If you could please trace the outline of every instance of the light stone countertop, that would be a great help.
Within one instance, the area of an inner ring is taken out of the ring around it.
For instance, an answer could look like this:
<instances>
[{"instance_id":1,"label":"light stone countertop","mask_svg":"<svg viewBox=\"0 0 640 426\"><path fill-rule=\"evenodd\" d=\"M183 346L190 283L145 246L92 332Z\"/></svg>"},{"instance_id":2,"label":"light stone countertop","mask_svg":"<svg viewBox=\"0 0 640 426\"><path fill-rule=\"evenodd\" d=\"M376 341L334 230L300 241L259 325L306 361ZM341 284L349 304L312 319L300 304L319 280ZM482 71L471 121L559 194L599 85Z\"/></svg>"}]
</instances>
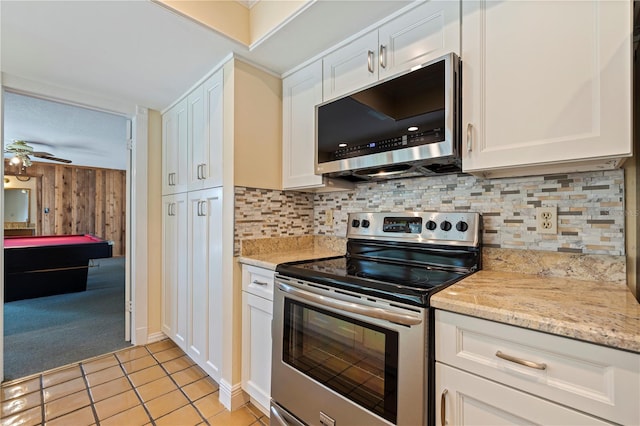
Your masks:
<instances>
[{"instance_id":1,"label":"light stone countertop","mask_svg":"<svg viewBox=\"0 0 640 426\"><path fill-rule=\"evenodd\" d=\"M436 308L576 339L633 352L640 352L640 305L624 283L585 281L568 278L546 277L508 272L482 270L435 294L431 299L431 306Z\"/></svg>"},{"instance_id":2,"label":"light stone countertop","mask_svg":"<svg viewBox=\"0 0 640 426\"><path fill-rule=\"evenodd\" d=\"M322 247L311 247L292 251L288 251L268 253L247 255L247 256L238 256L238 262L245 264L263 268L271 270L275 270L277 264L287 262L337 256L341 256L345 254L344 251L337 251L334 249Z\"/></svg>"}]
</instances>

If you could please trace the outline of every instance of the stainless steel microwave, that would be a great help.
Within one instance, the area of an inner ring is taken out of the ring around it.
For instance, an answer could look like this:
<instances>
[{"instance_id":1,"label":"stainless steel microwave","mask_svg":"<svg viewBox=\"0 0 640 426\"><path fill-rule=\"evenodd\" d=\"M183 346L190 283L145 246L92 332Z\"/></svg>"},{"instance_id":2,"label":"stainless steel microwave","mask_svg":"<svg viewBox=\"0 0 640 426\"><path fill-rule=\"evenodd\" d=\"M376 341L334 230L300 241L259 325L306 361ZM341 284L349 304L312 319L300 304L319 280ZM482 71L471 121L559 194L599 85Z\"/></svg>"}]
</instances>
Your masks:
<instances>
[{"instance_id":1,"label":"stainless steel microwave","mask_svg":"<svg viewBox=\"0 0 640 426\"><path fill-rule=\"evenodd\" d=\"M456 173L461 171L460 139L460 72L459 59L456 54L450 53L413 69L406 73L378 83L344 97L321 104L316 107L316 135L315 172L326 176L343 178L355 181L385 178L429 175L443 173Z\"/></svg>"}]
</instances>

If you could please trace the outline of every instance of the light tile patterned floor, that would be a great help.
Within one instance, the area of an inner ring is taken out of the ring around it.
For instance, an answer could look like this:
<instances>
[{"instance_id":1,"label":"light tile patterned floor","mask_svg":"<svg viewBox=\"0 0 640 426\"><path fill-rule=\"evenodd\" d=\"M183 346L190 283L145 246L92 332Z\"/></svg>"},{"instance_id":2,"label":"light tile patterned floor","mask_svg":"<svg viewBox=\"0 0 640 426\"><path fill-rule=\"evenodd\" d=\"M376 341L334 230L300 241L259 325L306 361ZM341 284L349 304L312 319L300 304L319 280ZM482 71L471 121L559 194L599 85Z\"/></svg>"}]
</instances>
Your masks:
<instances>
[{"instance_id":1,"label":"light tile patterned floor","mask_svg":"<svg viewBox=\"0 0 640 426\"><path fill-rule=\"evenodd\" d=\"M99 425L130 426L145 425L168 426L207 425L218 426L254 426L269 425L269 418L250 404L232 412L227 411L218 401L218 385L171 341L167 340L127 349L40 374L2 384L0 397L1 407L0 425L5 426L13 425L80 426Z\"/></svg>"}]
</instances>

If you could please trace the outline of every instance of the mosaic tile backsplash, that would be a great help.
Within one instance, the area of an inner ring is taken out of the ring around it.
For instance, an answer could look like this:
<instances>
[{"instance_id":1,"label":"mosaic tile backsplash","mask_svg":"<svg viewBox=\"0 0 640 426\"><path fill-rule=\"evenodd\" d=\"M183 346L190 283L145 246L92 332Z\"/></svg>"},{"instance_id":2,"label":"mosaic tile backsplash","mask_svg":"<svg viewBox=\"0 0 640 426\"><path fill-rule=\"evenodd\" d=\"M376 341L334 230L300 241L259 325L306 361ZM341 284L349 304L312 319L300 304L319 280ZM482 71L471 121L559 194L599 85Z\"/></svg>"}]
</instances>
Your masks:
<instances>
[{"instance_id":1,"label":"mosaic tile backsplash","mask_svg":"<svg viewBox=\"0 0 640 426\"><path fill-rule=\"evenodd\" d=\"M404 211L421 210L470 211L483 213L484 227L483 240L486 247L613 255L618 256L624 254L624 225L625 219L623 170L514 178L484 179L462 174L361 183L352 191L316 194L287 191L278 191L236 187L236 255L239 240L279 236L322 235L345 237L348 213L360 211ZM558 235L541 234L537 232L535 207L556 206L558 213ZM331 211L333 222L327 223L327 211Z\"/></svg>"}]
</instances>

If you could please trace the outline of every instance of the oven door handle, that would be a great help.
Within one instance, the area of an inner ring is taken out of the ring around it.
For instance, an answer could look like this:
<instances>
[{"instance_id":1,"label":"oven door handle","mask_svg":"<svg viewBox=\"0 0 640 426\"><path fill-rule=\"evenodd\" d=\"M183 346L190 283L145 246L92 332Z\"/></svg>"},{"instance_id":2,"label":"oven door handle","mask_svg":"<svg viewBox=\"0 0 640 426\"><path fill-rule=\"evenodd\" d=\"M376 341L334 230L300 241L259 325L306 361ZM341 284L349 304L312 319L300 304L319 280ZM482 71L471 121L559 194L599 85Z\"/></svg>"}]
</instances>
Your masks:
<instances>
[{"instance_id":1,"label":"oven door handle","mask_svg":"<svg viewBox=\"0 0 640 426\"><path fill-rule=\"evenodd\" d=\"M282 283L278 283L279 289L285 292L301 298L318 304L353 313L373 318L385 320L395 323L408 326L422 324L422 318L416 316L394 312L383 308L372 307L339 300L315 294L302 290L297 289Z\"/></svg>"}]
</instances>

